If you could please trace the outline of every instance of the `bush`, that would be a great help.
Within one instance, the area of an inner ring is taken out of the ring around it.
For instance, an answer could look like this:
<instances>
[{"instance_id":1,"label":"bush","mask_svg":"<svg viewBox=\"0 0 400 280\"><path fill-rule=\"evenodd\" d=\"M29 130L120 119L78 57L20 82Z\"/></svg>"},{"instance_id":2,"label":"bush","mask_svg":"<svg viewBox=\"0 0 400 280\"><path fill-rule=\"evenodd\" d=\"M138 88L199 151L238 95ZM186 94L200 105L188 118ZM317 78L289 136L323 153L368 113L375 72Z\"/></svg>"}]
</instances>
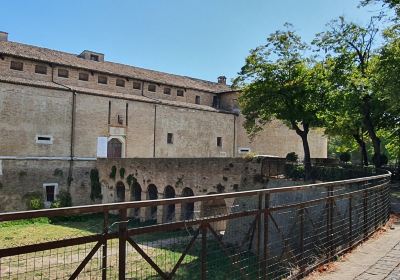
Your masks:
<instances>
[{"instance_id":1,"label":"bush","mask_svg":"<svg viewBox=\"0 0 400 280\"><path fill-rule=\"evenodd\" d=\"M61 190L57 196L57 198L56 200L52 202L51 207L52 208L71 207L72 205L72 200L71 196L69 192L64 190Z\"/></svg>"},{"instance_id":2,"label":"bush","mask_svg":"<svg viewBox=\"0 0 400 280\"><path fill-rule=\"evenodd\" d=\"M305 170L303 165L286 164L285 167L285 171L287 179L288 178L294 179L296 180L305 178Z\"/></svg>"},{"instance_id":3,"label":"bush","mask_svg":"<svg viewBox=\"0 0 400 280\"><path fill-rule=\"evenodd\" d=\"M42 198L40 197L33 197L28 200L28 209L32 210L36 210L43 209L44 207L44 202Z\"/></svg>"},{"instance_id":4,"label":"bush","mask_svg":"<svg viewBox=\"0 0 400 280\"><path fill-rule=\"evenodd\" d=\"M286 155L286 160L290 162L297 162L298 160L298 156L295 152L291 152Z\"/></svg>"},{"instance_id":5,"label":"bush","mask_svg":"<svg viewBox=\"0 0 400 280\"><path fill-rule=\"evenodd\" d=\"M344 152L342 153L341 153L339 157L340 161L346 163L350 161L351 159L351 154L348 152Z\"/></svg>"},{"instance_id":6,"label":"bush","mask_svg":"<svg viewBox=\"0 0 400 280\"><path fill-rule=\"evenodd\" d=\"M385 154L381 154L380 157L380 161L381 165L387 165L388 163L388 158ZM373 162L376 166L377 158L377 157L375 153L372 159Z\"/></svg>"}]
</instances>

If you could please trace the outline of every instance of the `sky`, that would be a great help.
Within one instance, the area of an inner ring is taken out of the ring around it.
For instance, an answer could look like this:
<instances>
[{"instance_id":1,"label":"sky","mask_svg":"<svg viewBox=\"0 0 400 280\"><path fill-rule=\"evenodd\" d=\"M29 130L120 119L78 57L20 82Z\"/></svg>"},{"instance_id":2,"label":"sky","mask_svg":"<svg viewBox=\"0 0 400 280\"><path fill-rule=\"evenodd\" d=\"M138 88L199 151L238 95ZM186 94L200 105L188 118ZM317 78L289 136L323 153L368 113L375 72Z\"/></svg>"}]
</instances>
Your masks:
<instances>
[{"instance_id":1,"label":"sky","mask_svg":"<svg viewBox=\"0 0 400 280\"><path fill-rule=\"evenodd\" d=\"M281 28L286 21L294 24L296 31L307 41L311 41L316 33L324 30L326 22L343 15L357 23L364 24L376 11L376 7L358 8L359 0L139 0L71 0L67 1L41 0L11 0L2 2L0 22L0 31L9 32L9 40L77 54L85 50L90 50L104 53L106 60L175 74L189 76L216 82L218 76L225 75L229 82L240 71L249 50L265 43L266 37L271 33Z\"/></svg>"}]
</instances>

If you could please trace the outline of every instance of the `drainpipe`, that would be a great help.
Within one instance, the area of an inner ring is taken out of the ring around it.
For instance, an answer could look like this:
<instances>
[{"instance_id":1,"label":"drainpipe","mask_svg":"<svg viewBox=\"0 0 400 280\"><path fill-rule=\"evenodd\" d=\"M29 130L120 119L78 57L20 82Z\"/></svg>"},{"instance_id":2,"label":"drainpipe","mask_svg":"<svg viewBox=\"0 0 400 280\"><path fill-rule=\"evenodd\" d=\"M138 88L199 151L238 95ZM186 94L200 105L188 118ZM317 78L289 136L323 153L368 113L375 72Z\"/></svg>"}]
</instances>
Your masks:
<instances>
[{"instance_id":1,"label":"drainpipe","mask_svg":"<svg viewBox=\"0 0 400 280\"><path fill-rule=\"evenodd\" d=\"M70 186L73 179L72 175L73 173L74 150L74 142L75 134L75 125L76 105L76 91L75 91L71 88L67 86L57 82L54 79L54 68L53 64L50 64L52 71L52 82L63 87L67 88L72 94L72 98L71 119L71 125L70 132L71 130L70 137L70 155L69 168L67 182L68 192L70 192Z\"/></svg>"},{"instance_id":2,"label":"drainpipe","mask_svg":"<svg viewBox=\"0 0 400 280\"><path fill-rule=\"evenodd\" d=\"M233 135L233 157L236 157L236 115L232 116L234 117L233 122L234 120Z\"/></svg>"}]
</instances>

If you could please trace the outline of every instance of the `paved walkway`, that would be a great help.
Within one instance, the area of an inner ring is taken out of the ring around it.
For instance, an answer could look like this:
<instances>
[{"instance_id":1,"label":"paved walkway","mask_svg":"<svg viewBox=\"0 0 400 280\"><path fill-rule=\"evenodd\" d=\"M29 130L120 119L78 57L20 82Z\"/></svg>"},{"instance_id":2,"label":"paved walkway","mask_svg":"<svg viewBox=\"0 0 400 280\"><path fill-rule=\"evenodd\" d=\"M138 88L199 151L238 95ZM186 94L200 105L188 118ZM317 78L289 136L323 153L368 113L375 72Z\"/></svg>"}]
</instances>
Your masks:
<instances>
[{"instance_id":1,"label":"paved walkway","mask_svg":"<svg viewBox=\"0 0 400 280\"><path fill-rule=\"evenodd\" d=\"M338 280L380 280L384 279L393 280L400 280L400 223L396 224L390 229L376 238L371 239L356 248L356 249L339 261L335 262L331 267L333 267L332 271L319 274L313 274L306 278L309 280Z\"/></svg>"}]
</instances>

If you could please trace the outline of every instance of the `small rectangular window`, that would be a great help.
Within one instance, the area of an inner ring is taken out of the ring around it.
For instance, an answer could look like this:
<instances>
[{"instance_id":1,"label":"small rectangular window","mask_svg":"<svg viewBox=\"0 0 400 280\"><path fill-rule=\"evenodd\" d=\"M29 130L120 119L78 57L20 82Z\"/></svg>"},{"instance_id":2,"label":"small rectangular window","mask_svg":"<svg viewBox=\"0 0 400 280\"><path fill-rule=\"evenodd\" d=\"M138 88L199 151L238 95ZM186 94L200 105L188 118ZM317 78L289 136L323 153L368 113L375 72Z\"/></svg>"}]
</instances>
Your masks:
<instances>
[{"instance_id":1,"label":"small rectangular window","mask_svg":"<svg viewBox=\"0 0 400 280\"><path fill-rule=\"evenodd\" d=\"M164 94L170 95L171 93L171 88L165 87L164 90Z\"/></svg>"},{"instance_id":2,"label":"small rectangular window","mask_svg":"<svg viewBox=\"0 0 400 280\"><path fill-rule=\"evenodd\" d=\"M60 69L62 68L58 69L58 77L67 78L69 77L69 71L65 69Z\"/></svg>"},{"instance_id":3,"label":"small rectangular window","mask_svg":"<svg viewBox=\"0 0 400 280\"><path fill-rule=\"evenodd\" d=\"M23 71L23 63L19 61L11 61L10 65L10 69L14 70Z\"/></svg>"},{"instance_id":4,"label":"small rectangular window","mask_svg":"<svg viewBox=\"0 0 400 280\"><path fill-rule=\"evenodd\" d=\"M58 184L56 183L44 183L43 186L44 204L45 208L49 208L51 207L51 203L55 201L57 199L58 193Z\"/></svg>"},{"instance_id":5,"label":"small rectangular window","mask_svg":"<svg viewBox=\"0 0 400 280\"><path fill-rule=\"evenodd\" d=\"M98 55L90 54L90 60L95 61L99 61L99 56Z\"/></svg>"},{"instance_id":6,"label":"small rectangular window","mask_svg":"<svg viewBox=\"0 0 400 280\"><path fill-rule=\"evenodd\" d=\"M222 147L222 137L217 137L217 145L218 147Z\"/></svg>"},{"instance_id":7,"label":"small rectangular window","mask_svg":"<svg viewBox=\"0 0 400 280\"><path fill-rule=\"evenodd\" d=\"M239 148L239 153L248 153L252 150L250 148Z\"/></svg>"},{"instance_id":8,"label":"small rectangular window","mask_svg":"<svg viewBox=\"0 0 400 280\"><path fill-rule=\"evenodd\" d=\"M123 87L125 87L125 80L123 79L116 79L116 86Z\"/></svg>"},{"instance_id":9,"label":"small rectangular window","mask_svg":"<svg viewBox=\"0 0 400 280\"><path fill-rule=\"evenodd\" d=\"M47 73L47 67L44 65L35 65L35 73L39 74L43 74L46 75Z\"/></svg>"},{"instance_id":10,"label":"small rectangular window","mask_svg":"<svg viewBox=\"0 0 400 280\"><path fill-rule=\"evenodd\" d=\"M53 137L50 135L36 135L36 143L39 144L53 144Z\"/></svg>"},{"instance_id":11,"label":"small rectangular window","mask_svg":"<svg viewBox=\"0 0 400 280\"><path fill-rule=\"evenodd\" d=\"M167 143L169 144L173 144L173 133L168 133L167 136Z\"/></svg>"},{"instance_id":12,"label":"small rectangular window","mask_svg":"<svg viewBox=\"0 0 400 280\"><path fill-rule=\"evenodd\" d=\"M80 72L79 75L79 80L84 81L88 81L89 79L89 74L84 72Z\"/></svg>"},{"instance_id":13,"label":"small rectangular window","mask_svg":"<svg viewBox=\"0 0 400 280\"><path fill-rule=\"evenodd\" d=\"M200 96L196 96L195 99L195 104L200 104Z\"/></svg>"},{"instance_id":14,"label":"small rectangular window","mask_svg":"<svg viewBox=\"0 0 400 280\"><path fill-rule=\"evenodd\" d=\"M184 90L180 89L178 89L177 92L177 96L183 97L184 95Z\"/></svg>"},{"instance_id":15,"label":"small rectangular window","mask_svg":"<svg viewBox=\"0 0 400 280\"><path fill-rule=\"evenodd\" d=\"M152 92L156 92L156 85L152 84L149 84L148 87L148 91Z\"/></svg>"},{"instance_id":16,"label":"small rectangular window","mask_svg":"<svg viewBox=\"0 0 400 280\"><path fill-rule=\"evenodd\" d=\"M141 83L136 81L134 81L133 84L133 89L137 89L140 90L141 88Z\"/></svg>"},{"instance_id":17,"label":"small rectangular window","mask_svg":"<svg viewBox=\"0 0 400 280\"><path fill-rule=\"evenodd\" d=\"M55 199L55 185L47 185L46 188L46 201L51 202L53 202Z\"/></svg>"},{"instance_id":18,"label":"small rectangular window","mask_svg":"<svg viewBox=\"0 0 400 280\"><path fill-rule=\"evenodd\" d=\"M99 75L98 78L98 83L103 84L107 84L108 82L107 76Z\"/></svg>"}]
</instances>

